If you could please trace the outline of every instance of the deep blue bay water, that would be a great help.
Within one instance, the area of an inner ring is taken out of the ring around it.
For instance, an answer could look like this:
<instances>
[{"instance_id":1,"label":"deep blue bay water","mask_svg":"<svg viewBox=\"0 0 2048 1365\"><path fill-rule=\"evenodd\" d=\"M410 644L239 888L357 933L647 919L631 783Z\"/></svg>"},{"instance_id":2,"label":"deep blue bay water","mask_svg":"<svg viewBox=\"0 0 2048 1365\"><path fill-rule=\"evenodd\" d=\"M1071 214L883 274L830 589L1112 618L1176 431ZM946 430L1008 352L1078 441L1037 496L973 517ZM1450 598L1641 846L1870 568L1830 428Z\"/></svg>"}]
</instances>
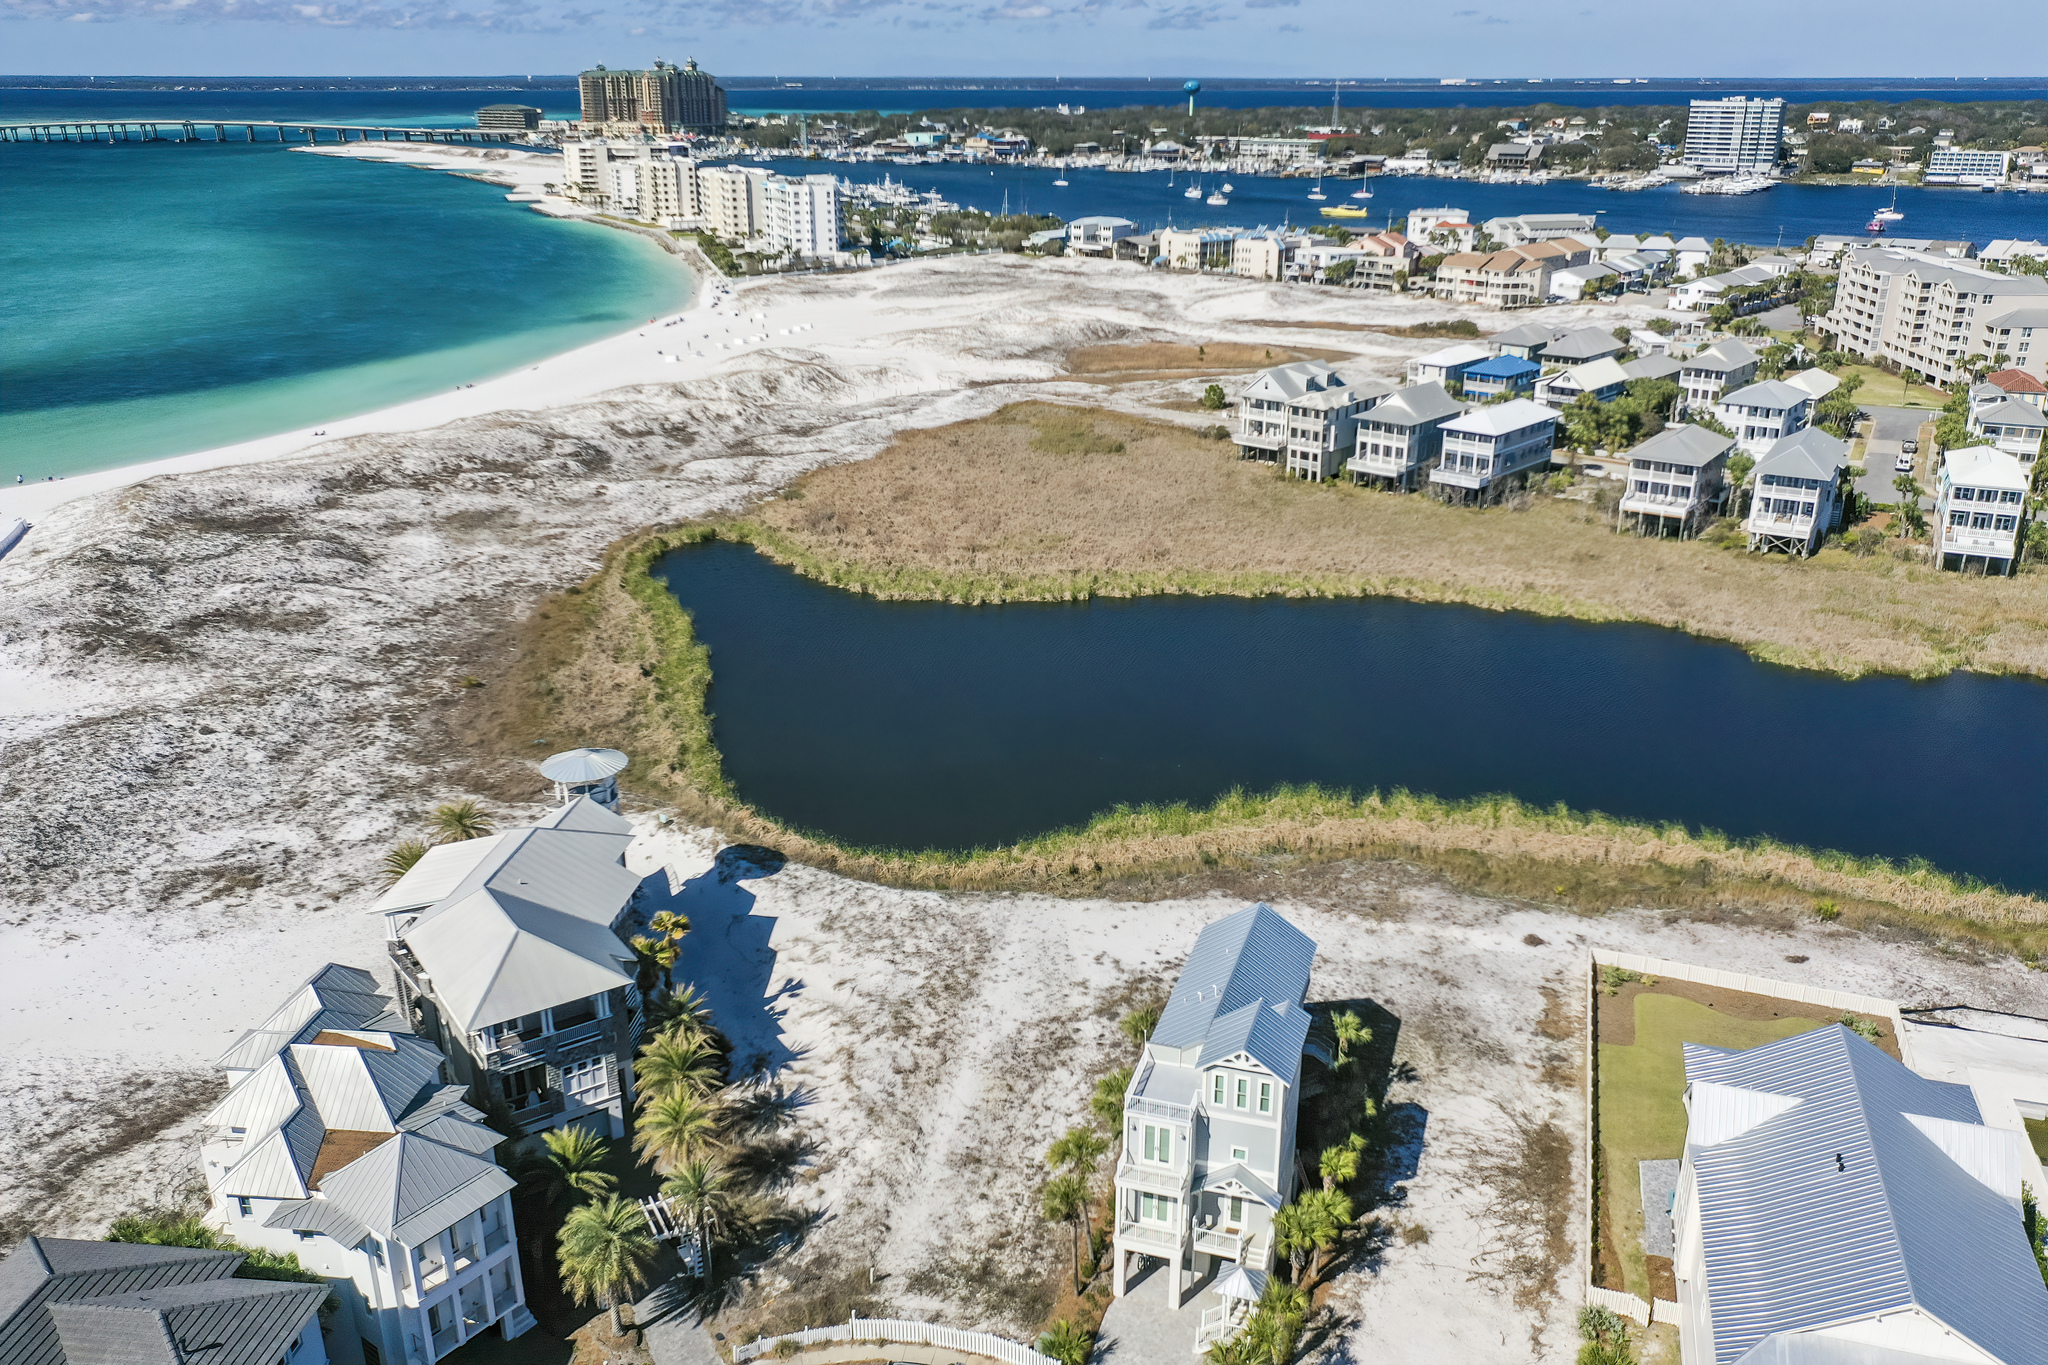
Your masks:
<instances>
[{"instance_id":1,"label":"deep blue bay water","mask_svg":"<svg viewBox=\"0 0 2048 1365\"><path fill-rule=\"evenodd\" d=\"M1120 803L1208 802L1236 786L1253 792L1309 781L1359 791L1400 787L1457 799L1488 793L1894 859L1918 858L2016 890L2048 891L2048 683L1962 674L1924 683L1883 676L1852 681L1756 663L1737 649L1654 627L1601 625L1390 599L1311 600L1174 597L981 607L876 600L809 581L740 545L716 542L674 551L655 565L712 651L714 734L739 795L786 823L857 845L912 848L992 847L1081 822Z\"/></svg>"}]
</instances>

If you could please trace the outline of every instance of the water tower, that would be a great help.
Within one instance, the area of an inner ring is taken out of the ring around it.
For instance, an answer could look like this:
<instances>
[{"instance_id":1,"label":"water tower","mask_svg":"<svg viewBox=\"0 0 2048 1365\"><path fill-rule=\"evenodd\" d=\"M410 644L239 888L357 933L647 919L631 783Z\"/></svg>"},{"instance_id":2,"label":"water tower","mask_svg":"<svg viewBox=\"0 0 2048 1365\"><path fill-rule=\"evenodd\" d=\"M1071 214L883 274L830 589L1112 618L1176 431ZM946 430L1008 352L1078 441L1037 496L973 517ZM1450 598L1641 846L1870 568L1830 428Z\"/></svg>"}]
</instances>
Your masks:
<instances>
[{"instance_id":1,"label":"water tower","mask_svg":"<svg viewBox=\"0 0 2048 1365\"><path fill-rule=\"evenodd\" d=\"M1188 97L1188 114L1191 119L1194 114L1195 97L1201 89L1201 84L1199 80L1191 79L1184 82L1183 89Z\"/></svg>"},{"instance_id":2,"label":"water tower","mask_svg":"<svg viewBox=\"0 0 2048 1365\"><path fill-rule=\"evenodd\" d=\"M544 760L540 766L541 775L554 784L557 800L565 806L579 797L586 797L616 812L618 802L617 775L630 764L627 754L611 749L585 747L557 753Z\"/></svg>"}]
</instances>

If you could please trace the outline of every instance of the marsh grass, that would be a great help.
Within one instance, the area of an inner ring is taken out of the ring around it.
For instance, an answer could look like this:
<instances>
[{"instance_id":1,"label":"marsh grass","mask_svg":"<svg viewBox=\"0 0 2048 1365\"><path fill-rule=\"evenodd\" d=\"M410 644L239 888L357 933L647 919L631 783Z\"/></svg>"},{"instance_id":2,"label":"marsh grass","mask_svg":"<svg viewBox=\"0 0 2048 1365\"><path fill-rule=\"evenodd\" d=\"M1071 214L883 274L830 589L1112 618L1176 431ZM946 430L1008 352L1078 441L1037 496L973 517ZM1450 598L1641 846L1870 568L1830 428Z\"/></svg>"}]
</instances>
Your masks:
<instances>
[{"instance_id":1,"label":"marsh grass","mask_svg":"<svg viewBox=\"0 0 2048 1365\"><path fill-rule=\"evenodd\" d=\"M1351 358L1351 353L1310 347L1288 348L1251 343L1213 342L1193 345L1159 342L1096 344L1070 350L1066 359L1068 373L1084 376L1148 374L1164 372L1210 372L1243 371L1310 358L1337 360Z\"/></svg>"},{"instance_id":2,"label":"marsh grass","mask_svg":"<svg viewBox=\"0 0 2048 1365\"><path fill-rule=\"evenodd\" d=\"M2048 675L2048 572L2001 579L1945 574L1915 562L1829 549L1808 562L1747 554L1740 541L1658 541L1613 534L1610 517L1585 500L1546 494L1485 510L1448 507L1427 498L1287 480L1186 429L1115 412L1021 403L982 420L904 434L878 458L821 469L800 482L801 498L764 505L746 533L769 556L817 580L881 597L978 603L1167 594L1390 596L1597 621L1640 621L1734 642L1765 662L1855 676L1876 671L1934 677L1958 668ZM1125 448L1119 459L1078 459L1063 433L1088 430Z\"/></svg>"}]
</instances>

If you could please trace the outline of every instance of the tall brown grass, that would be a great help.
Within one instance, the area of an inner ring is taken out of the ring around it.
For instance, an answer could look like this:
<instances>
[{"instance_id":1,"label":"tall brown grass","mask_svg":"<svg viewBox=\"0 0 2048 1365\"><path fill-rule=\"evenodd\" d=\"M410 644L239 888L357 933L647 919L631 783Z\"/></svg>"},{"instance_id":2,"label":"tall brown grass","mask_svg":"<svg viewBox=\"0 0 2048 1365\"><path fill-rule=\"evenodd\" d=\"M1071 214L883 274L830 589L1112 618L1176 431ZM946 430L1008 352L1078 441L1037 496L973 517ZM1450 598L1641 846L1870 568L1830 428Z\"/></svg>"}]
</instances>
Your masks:
<instances>
[{"instance_id":1,"label":"tall brown grass","mask_svg":"<svg viewBox=\"0 0 2048 1365\"><path fill-rule=\"evenodd\" d=\"M1620 534L1588 501L1548 496L1486 510L1446 507L1428 498L1277 479L1270 466L1238 460L1230 443L1203 440L1184 429L1107 411L1087 412L1096 433L1124 450L1083 457L1038 447L1046 427L1069 428L1083 417L1076 409L1024 404L972 423L906 433L879 458L820 470L800 483L797 498L769 504L756 517L758 546L809 576L877 596L983 602L1175 593L1385 595L1589 619L1643 621L1733 642L1766 661L1854 676L1874 671L1933 677L1958 668L2048 675L2048 573L1975 579L1893 559L1827 551L1805 562L1702 541L1653 541Z\"/></svg>"}]
</instances>

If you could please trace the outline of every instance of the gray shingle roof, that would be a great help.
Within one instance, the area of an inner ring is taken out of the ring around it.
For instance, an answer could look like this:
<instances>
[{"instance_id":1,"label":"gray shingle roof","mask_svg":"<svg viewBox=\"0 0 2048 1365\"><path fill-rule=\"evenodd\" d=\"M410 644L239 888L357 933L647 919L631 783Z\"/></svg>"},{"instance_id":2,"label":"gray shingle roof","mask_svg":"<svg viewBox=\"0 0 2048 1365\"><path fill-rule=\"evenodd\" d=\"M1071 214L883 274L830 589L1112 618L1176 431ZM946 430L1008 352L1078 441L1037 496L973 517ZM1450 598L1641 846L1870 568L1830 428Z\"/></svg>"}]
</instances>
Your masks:
<instances>
[{"instance_id":1,"label":"gray shingle roof","mask_svg":"<svg viewBox=\"0 0 2048 1365\"><path fill-rule=\"evenodd\" d=\"M1569 362L1589 360L1619 352L1624 346L1607 331L1596 327L1584 327L1568 332L1552 341L1544 350L1544 360L1554 362Z\"/></svg>"},{"instance_id":2,"label":"gray shingle roof","mask_svg":"<svg viewBox=\"0 0 2048 1365\"><path fill-rule=\"evenodd\" d=\"M1681 363L1667 355L1648 355L1623 363L1622 368L1629 379L1667 379L1679 373L1683 367Z\"/></svg>"},{"instance_id":3,"label":"gray shingle roof","mask_svg":"<svg viewBox=\"0 0 2048 1365\"><path fill-rule=\"evenodd\" d=\"M1669 427L1626 453L1631 460L1652 460L1701 467L1733 448L1734 441L1698 425L1677 425Z\"/></svg>"},{"instance_id":4,"label":"gray shingle roof","mask_svg":"<svg viewBox=\"0 0 2048 1365\"><path fill-rule=\"evenodd\" d=\"M1993 404L1978 408L1971 413L1969 421L1978 428L1987 425L2013 425L2040 428L2048 425L2048 414L2030 404L2016 398L2004 398Z\"/></svg>"},{"instance_id":5,"label":"gray shingle roof","mask_svg":"<svg viewBox=\"0 0 2048 1365\"><path fill-rule=\"evenodd\" d=\"M1288 1084L1296 1083L1309 1017L1302 1005L1315 952L1314 942L1262 902L1211 924L1202 931L1176 983L1151 1041L1157 1047L1182 1049L1184 1060L1207 1066L1243 1052Z\"/></svg>"},{"instance_id":6,"label":"gray shingle roof","mask_svg":"<svg viewBox=\"0 0 2048 1365\"><path fill-rule=\"evenodd\" d=\"M1725 373L1747 366L1758 359L1757 354L1741 342L1732 339L1720 342L1687 359L1684 367L1689 370L1702 370Z\"/></svg>"},{"instance_id":7,"label":"gray shingle roof","mask_svg":"<svg viewBox=\"0 0 2048 1365\"><path fill-rule=\"evenodd\" d=\"M1368 410L1363 420L1383 422L1393 425L1417 425L1430 420L1454 416L1463 411L1463 404L1450 396L1441 383L1433 381L1400 389L1383 402Z\"/></svg>"},{"instance_id":8,"label":"gray shingle roof","mask_svg":"<svg viewBox=\"0 0 2048 1365\"><path fill-rule=\"evenodd\" d=\"M1716 1364L1780 1356L1775 1336L1916 1307L2006 1365L2037 1365L2048 1357L2048 1295L2025 1244L2017 1204L2019 1134L1984 1127L1968 1086L1925 1080L1840 1025L1832 1025L1738 1053L1684 1043L1689 1116L1686 1158L1695 1176ZM1999 1166L1997 1139L2013 1149L2009 1174Z\"/></svg>"},{"instance_id":9,"label":"gray shingle roof","mask_svg":"<svg viewBox=\"0 0 2048 1365\"><path fill-rule=\"evenodd\" d=\"M1495 347L1509 347L1547 346L1556 334L1556 329L1538 323L1524 323L1497 334L1489 339Z\"/></svg>"},{"instance_id":10,"label":"gray shingle roof","mask_svg":"<svg viewBox=\"0 0 2048 1365\"><path fill-rule=\"evenodd\" d=\"M1812 392L1779 380L1766 380L1750 384L1732 392L1722 394L1718 401L1724 404L1735 404L1762 407L1777 410L1787 410L1813 399Z\"/></svg>"},{"instance_id":11,"label":"gray shingle roof","mask_svg":"<svg viewBox=\"0 0 2048 1365\"><path fill-rule=\"evenodd\" d=\"M49 1310L68 1365L269 1365L275 1365L329 1296L327 1287L317 1284L258 1280L224 1279L166 1286L56 1303Z\"/></svg>"},{"instance_id":12,"label":"gray shingle roof","mask_svg":"<svg viewBox=\"0 0 2048 1365\"><path fill-rule=\"evenodd\" d=\"M70 1300L228 1277L243 1259L241 1252L30 1237L0 1263L0 1365L64 1365L64 1351L48 1306Z\"/></svg>"},{"instance_id":13,"label":"gray shingle roof","mask_svg":"<svg viewBox=\"0 0 2048 1365\"><path fill-rule=\"evenodd\" d=\"M1758 459L1755 469L1756 476L1768 474L1791 478L1807 478L1833 482L1847 463L1848 444L1818 427L1808 427L1781 437Z\"/></svg>"}]
</instances>

